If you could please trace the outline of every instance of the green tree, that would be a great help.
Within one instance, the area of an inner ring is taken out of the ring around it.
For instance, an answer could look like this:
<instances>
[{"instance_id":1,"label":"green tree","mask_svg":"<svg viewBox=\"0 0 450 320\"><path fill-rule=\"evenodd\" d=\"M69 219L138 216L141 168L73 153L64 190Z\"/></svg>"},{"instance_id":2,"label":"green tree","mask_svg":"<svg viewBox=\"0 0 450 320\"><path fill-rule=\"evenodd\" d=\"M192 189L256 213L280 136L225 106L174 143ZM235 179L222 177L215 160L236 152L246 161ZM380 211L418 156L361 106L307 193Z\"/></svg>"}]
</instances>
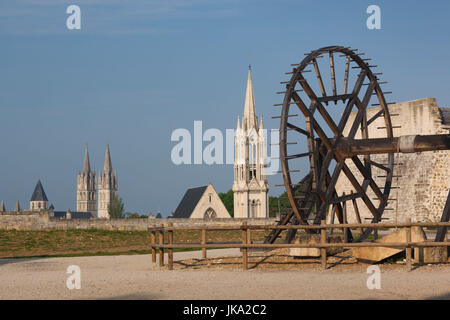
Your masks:
<instances>
[{"instance_id":1,"label":"green tree","mask_svg":"<svg viewBox=\"0 0 450 320\"><path fill-rule=\"evenodd\" d=\"M124 214L127 219L135 219L140 218L145 219L143 218L147 219L148 217L147 215L143 214L142 215L136 212L137 213L128 212Z\"/></svg>"},{"instance_id":2,"label":"green tree","mask_svg":"<svg viewBox=\"0 0 450 320\"><path fill-rule=\"evenodd\" d=\"M139 213L135 213L127 212L126 214L125 212L125 216L127 219L131 219L138 218L140 217Z\"/></svg>"},{"instance_id":3,"label":"green tree","mask_svg":"<svg viewBox=\"0 0 450 320\"><path fill-rule=\"evenodd\" d=\"M285 212L286 210L290 208L290 204L288 198L287 200L286 192L284 192L284 193L277 197L278 196L269 196L269 217L276 217L277 214Z\"/></svg>"},{"instance_id":4,"label":"green tree","mask_svg":"<svg viewBox=\"0 0 450 320\"><path fill-rule=\"evenodd\" d=\"M288 198L286 192L285 192L278 196L269 196L269 216L272 217L276 217L277 214L286 212L287 210L291 208L291 206ZM304 185L300 185L302 186L299 186L294 195L297 196L301 194L300 192L304 189Z\"/></svg>"},{"instance_id":5,"label":"green tree","mask_svg":"<svg viewBox=\"0 0 450 320\"><path fill-rule=\"evenodd\" d=\"M224 193L220 193L218 194L220 198L224 204L226 208L231 216L232 217L234 217L234 208L233 191L230 189L228 192Z\"/></svg>"},{"instance_id":6,"label":"green tree","mask_svg":"<svg viewBox=\"0 0 450 320\"><path fill-rule=\"evenodd\" d=\"M116 195L113 195L112 200L110 205L108 205L108 212L111 219L118 218L125 218L124 209L124 205L122 199Z\"/></svg>"}]
</instances>

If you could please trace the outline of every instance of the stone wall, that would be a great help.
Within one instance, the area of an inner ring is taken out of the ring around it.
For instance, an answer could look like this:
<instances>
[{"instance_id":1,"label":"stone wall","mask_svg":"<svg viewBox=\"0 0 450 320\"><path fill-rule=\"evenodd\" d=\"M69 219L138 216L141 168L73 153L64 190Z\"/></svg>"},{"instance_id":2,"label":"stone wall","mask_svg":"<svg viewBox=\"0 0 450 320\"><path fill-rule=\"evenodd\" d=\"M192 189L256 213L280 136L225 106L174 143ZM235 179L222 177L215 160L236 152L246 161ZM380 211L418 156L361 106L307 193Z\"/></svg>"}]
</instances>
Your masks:
<instances>
[{"instance_id":1,"label":"stone wall","mask_svg":"<svg viewBox=\"0 0 450 320\"><path fill-rule=\"evenodd\" d=\"M450 151L397 154L394 155L394 176L387 209L384 211L383 218L388 218L387 222L403 222L406 218L410 218L414 221L438 221L441 217L450 186ZM412 135L449 134L448 126L444 123L434 97L389 105L394 136ZM384 118L380 116L369 128L369 138L379 138L386 137ZM337 183L338 194L356 192L346 177L342 174ZM386 171L372 167L375 180L379 186L384 187ZM357 199L357 204L361 214L363 222L369 222L366 218L373 217L361 199ZM354 209L351 200L347 205L348 218L349 222L355 222ZM361 184L362 178L351 160L345 161L355 175ZM373 155L370 159L380 163L387 163L387 155ZM378 199L368 186L368 194L375 206L378 207ZM368 114L369 120L380 108L370 108ZM356 114L352 114L348 122L351 123ZM361 138L360 131L355 139Z\"/></svg>"},{"instance_id":2,"label":"stone wall","mask_svg":"<svg viewBox=\"0 0 450 320\"><path fill-rule=\"evenodd\" d=\"M184 219L166 218L158 219L154 218L148 219L113 219L109 220L105 219L55 219L50 217L48 212L26 212L4 212L0 213L0 230L58 230L81 229L121 230L146 230L154 224L158 225L172 223L176 226L209 225L240 225L244 220L250 225L262 225L275 224L275 218L263 219L235 219L231 218L219 219Z\"/></svg>"}]
</instances>

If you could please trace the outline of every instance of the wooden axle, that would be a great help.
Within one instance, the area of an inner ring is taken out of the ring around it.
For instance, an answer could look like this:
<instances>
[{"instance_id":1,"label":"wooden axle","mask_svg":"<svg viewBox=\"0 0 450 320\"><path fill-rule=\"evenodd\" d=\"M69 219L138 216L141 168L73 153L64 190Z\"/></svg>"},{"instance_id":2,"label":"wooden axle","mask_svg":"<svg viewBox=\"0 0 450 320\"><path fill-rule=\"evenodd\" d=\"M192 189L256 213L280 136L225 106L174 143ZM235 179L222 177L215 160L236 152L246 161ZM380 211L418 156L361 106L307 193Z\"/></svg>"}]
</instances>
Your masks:
<instances>
[{"instance_id":1,"label":"wooden axle","mask_svg":"<svg viewBox=\"0 0 450 320\"><path fill-rule=\"evenodd\" d=\"M359 140L353 139L341 138L336 148L336 154L342 158L350 158L357 155L386 154L387 153L410 153L427 151L446 150L450 150L450 134L444 134L442 135L413 135L388 138L358 139Z\"/></svg>"}]
</instances>

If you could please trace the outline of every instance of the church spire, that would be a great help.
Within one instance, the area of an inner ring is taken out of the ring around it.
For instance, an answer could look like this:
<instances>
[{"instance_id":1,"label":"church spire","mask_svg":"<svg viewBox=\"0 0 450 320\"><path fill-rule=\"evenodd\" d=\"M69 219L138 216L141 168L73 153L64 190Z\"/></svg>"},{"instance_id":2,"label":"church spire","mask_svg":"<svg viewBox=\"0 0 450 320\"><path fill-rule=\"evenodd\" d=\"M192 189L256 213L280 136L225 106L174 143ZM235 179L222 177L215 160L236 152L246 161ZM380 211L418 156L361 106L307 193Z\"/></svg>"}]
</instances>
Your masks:
<instances>
[{"instance_id":1,"label":"church spire","mask_svg":"<svg viewBox=\"0 0 450 320\"><path fill-rule=\"evenodd\" d=\"M244 113L242 121L243 128L246 129L256 128L257 124L257 121L255 107L254 97L252 81L251 72L251 65L249 65L248 78L246 92L244 111Z\"/></svg>"},{"instance_id":2,"label":"church spire","mask_svg":"<svg viewBox=\"0 0 450 320\"><path fill-rule=\"evenodd\" d=\"M84 160L83 171L83 173L90 173L91 169L90 170L90 165L88 149L88 145L86 144Z\"/></svg>"},{"instance_id":3,"label":"church spire","mask_svg":"<svg viewBox=\"0 0 450 320\"><path fill-rule=\"evenodd\" d=\"M104 170L103 168L104 173L107 173L112 172L112 167L110 154L109 145L108 143L107 146L105 157L104 164Z\"/></svg>"},{"instance_id":4,"label":"church spire","mask_svg":"<svg viewBox=\"0 0 450 320\"><path fill-rule=\"evenodd\" d=\"M6 208L3 199L0 205L0 212L6 212Z\"/></svg>"},{"instance_id":5,"label":"church spire","mask_svg":"<svg viewBox=\"0 0 450 320\"><path fill-rule=\"evenodd\" d=\"M19 200L17 200L14 211L16 212L20 212L21 210L21 209L20 205Z\"/></svg>"}]
</instances>

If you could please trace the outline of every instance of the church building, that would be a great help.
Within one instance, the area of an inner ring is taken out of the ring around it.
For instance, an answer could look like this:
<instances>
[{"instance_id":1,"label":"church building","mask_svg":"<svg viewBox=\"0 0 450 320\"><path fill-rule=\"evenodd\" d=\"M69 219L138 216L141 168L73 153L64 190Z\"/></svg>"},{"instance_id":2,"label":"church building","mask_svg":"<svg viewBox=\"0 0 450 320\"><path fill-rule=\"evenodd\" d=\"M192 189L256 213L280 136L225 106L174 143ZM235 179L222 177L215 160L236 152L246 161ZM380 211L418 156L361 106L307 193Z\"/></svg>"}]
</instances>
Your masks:
<instances>
[{"instance_id":1,"label":"church building","mask_svg":"<svg viewBox=\"0 0 450 320\"><path fill-rule=\"evenodd\" d=\"M188 189L172 216L172 218L195 218L202 219L225 218L231 218L230 214L212 185L209 184L206 186L197 187Z\"/></svg>"},{"instance_id":2,"label":"church building","mask_svg":"<svg viewBox=\"0 0 450 320\"><path fill-rule=\"evenodd\" d=\"M265 169L267 165L267 149L262 117L260 118L259 125L256 114L251 72L251 67L249 67L243 118L242 116L242 124L238 116L235 140L234 184L232 188L234 195L234 218L268 218L269 214L268 207L268 192L269 188L267 175L265 173Z\"/></svg>"}]
</instances>

